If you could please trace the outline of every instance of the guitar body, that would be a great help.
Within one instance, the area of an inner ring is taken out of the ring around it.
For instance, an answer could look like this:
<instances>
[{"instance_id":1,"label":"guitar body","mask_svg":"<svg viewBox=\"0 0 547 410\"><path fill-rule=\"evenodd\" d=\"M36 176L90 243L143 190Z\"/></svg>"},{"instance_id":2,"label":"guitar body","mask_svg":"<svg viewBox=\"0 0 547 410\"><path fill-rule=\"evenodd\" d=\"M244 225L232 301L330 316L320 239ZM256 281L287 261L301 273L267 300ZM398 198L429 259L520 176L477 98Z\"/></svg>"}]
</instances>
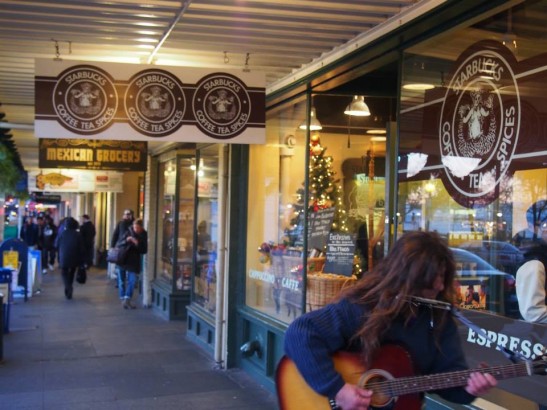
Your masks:
<instances>
[{"instance_id":1,"label":"guitar body","mask_svg":"<svg viewBox=\"0 0 547 410\"><path fill-rule=\"evenodd\" d=\"M414 372L410 357L404 348L394 345L386 345L379 349L372 362L372 369L367 372L363 365L359 354L344 352L338 352L332 357L336 369L347 383L364 386L366 388L367 384L388 379L413 376ZM276 385L279 404L281 410L330 410L330 405L327 397L318 394L309 387L292 361L286 355L280 362L277 368L276 379ZM387 410L391 409L398 410L420 410L422 405L421 393L405 394L397 398L393 398L377 394L373 396L372 408Z\"/></svg>"}]
</instances>

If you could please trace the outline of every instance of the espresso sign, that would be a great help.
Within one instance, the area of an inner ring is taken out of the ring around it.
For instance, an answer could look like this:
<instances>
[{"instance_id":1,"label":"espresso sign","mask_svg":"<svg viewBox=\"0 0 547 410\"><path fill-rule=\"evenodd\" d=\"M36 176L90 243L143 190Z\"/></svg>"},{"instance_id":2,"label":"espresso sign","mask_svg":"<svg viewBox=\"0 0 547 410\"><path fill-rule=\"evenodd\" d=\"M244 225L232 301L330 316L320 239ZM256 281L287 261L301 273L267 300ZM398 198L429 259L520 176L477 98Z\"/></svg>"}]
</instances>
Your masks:
<instances>
[{"instance_id":1,"label":"espresso sign","mask_svg":"<svg viewBox=\"0 0 547 410\"><path fill-rule=\"evenodd\" d=\"M147 166L146 158L147 154L147 142L137 141L109 141L78 139L39 139L39 168L46 168L82 169L101 170L136 171L147 171Z\"/></svg>"},{"instance_id":2,"label":"espresso sign","mask_svg":"<svg viewBox=\"0 0 547 410\"><path fill-rule=\"evenodd\" d=\"M253 144L265 144L265 75L253 72L233 72L187 67L164 67L109 63L56 61L37 59L35 83L35 133L40 138L84 138L106 140L199 142L215 142Z\"/></svg>"}]
</instances>

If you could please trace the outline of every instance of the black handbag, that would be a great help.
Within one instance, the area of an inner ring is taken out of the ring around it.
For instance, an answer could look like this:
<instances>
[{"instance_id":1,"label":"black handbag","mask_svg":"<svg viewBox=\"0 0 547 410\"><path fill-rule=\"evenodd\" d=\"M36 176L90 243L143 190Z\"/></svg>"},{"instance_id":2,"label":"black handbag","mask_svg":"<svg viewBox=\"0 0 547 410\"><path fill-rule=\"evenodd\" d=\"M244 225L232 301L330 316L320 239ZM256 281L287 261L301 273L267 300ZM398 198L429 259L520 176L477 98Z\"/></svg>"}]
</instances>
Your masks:
<instances>
[{"instance_id":1,"label":"black handbag","mask_svg":"<svg viewBox=\"0 0 547 410\"><path fill-rule=\"evenodd\" d=\"M107 253L107 262L118 264L124 264L126 260L128 249L127 247L116 247L114 248L110 248Z\"/></svg>"},{"instance_id":2,"label":"black handbag","mask_svg":"<svg viewBox=\"0 0 547 410\"><path fill-rule=\"evenodd\" d=\"M87 279L87 274L86 269L84 266L80 266L77 271L76 276L76 281L81 284L85 284Z\"/></svg>"}]
</instances>

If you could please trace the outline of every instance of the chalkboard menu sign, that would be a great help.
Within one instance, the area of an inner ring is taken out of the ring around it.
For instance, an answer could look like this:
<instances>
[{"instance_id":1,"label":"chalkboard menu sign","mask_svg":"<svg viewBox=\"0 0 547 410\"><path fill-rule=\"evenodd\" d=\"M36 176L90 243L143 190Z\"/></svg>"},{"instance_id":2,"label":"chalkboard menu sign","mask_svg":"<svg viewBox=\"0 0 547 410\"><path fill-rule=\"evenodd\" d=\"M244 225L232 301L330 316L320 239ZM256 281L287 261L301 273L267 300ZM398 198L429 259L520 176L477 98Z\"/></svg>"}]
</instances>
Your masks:
<instances>
[{"instance_id":1,"label":"chalkboard menu sign","mask_svg":"<svg viewBox=\"0 0 547 410\"><path fill-rule=\"evenodd\" d=\"M310 220L308 238L308 249L317 249L322 251L327 243L327 239L330 232L336 207L324 208L310 214Z\"/></svg>"},{"instance_id":2,"label":"chalkboard menu sign","mask_svg":"<svg viewBox=\"0 0 547 410\"><path fill-rule=\"evenodd\" d=\"M353 271L353 264L355 248L355 235L353 234L332 232L328 236L326 256L326 262L322 272L351 276Z\"/></svg>"}]
</instances>

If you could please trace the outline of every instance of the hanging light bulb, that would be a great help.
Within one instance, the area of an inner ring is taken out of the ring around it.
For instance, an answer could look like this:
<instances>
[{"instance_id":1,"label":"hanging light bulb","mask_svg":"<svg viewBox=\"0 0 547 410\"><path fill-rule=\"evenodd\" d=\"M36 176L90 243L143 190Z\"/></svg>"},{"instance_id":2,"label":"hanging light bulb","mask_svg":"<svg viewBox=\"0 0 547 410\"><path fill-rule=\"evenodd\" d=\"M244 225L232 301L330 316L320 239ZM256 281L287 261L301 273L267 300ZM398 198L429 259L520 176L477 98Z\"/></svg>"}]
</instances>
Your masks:
<instances>
[{"instance_id":1,"label":"hanging light bulb","mask_svg":"<svg viewBox=\"0 0 547 410\"><path fill-rule=\"evenodd\" d=\"M352 116L370 116L371 114L370 109L364 101L364 96L355 95L351 103L345 108L344 114Z\"/></svg>"},{"instance_id":2,"label":"hanging light bulb","mask_svg":"<svg viewBox=\"0 0 547 410\"><path fill-rule=\"evenodd\" d=\"M316 111L315 107L311 107L310 118L310 130L313 131L317 131L322 129L322 125L316 117ZM299 127L300 129L305 130L307 129L307 121L304 121Z\"/></svg>"}]
</instances>

